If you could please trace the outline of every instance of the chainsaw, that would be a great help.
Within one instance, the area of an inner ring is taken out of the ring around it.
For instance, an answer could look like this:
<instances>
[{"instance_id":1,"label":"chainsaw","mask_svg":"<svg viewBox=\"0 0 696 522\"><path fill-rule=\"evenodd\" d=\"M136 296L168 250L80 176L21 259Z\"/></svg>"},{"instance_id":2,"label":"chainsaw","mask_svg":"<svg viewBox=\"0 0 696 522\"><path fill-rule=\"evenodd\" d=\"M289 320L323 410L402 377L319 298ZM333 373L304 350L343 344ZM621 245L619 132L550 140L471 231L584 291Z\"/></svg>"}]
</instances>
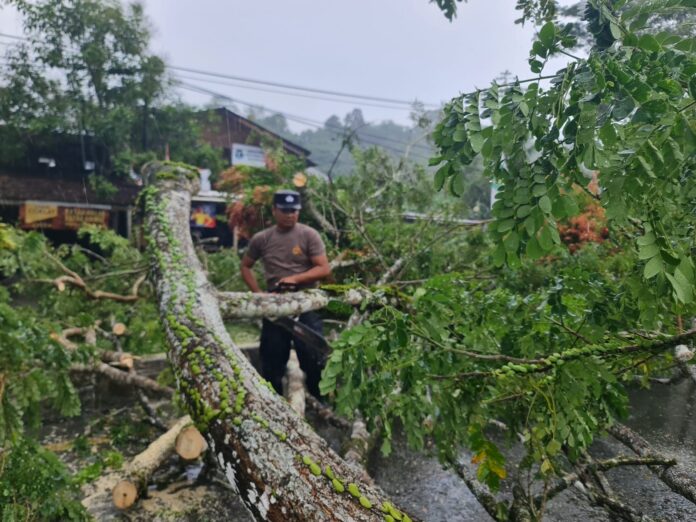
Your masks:
<instances>
[{"instance_id":1,"label":"chainsaw","mask_svg":"<svg viewBox=\"0 0 696 522\"><path fill-rule=\"evenodd\" d=\"M322 365L323 365L330 355L331 349L326 340L321 334L299 321L299 316L293 317L282 317L271 319L266 318L272 323L282 328L293 335L293 337L301 341L304 345L310 349ZM268 291L272 293L280 293L295 292L299 290L298 285L289 283L278 283Z\"/></svg>"}]
</instances>

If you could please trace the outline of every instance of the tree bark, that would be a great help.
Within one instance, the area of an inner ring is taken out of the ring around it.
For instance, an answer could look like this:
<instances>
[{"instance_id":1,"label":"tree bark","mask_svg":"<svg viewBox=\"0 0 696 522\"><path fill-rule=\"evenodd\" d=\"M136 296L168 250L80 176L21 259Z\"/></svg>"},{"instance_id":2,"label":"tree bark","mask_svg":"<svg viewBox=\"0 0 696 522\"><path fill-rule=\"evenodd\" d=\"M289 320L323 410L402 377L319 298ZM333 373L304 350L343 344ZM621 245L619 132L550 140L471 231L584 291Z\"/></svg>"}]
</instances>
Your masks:
<instances>
[{"instance_id":1,"label":"tree bark","mask_svg":"<svg viewBox=\"0 0 696 522\"><path fill-rule=\"evenodd\" d=\"M220 467L251 513L258 520L283 521L321 521L330 519L342 521L383 521L384 515L380 508L387 500L384 493L376 487L360 482L358 473L330 449L325 441L319 437L257 373L233 342L225 329L216 296L202 271L190 238L189 219L191 194L198 189L196 170L172 164L152 163L144 168L149 186L144 192L149 246L155 261L154 279L177 385L192 415L204 433ZM407 515L401 515L403 521L411 520ZM390 503L385 507L397 511Z\"/></svg>"},{"instance_id":2,"label":"tree bark","mask_svg":"<svg viewBox=\"0 0 696 522\"><path fill-rule=\"evenodd\" d=\"M674 466L648 466L671 490L696 504L696 477L682 466L678 464ZM609 433L632 450L641 457L652 457L664 460L669 460L652 449L648 442L639 435L625 425L617 424L608 429Z\"/></svg>"},{"instance_id":3,"label":"tree bark","mask_svg":"<svg viewBox=\"0 0 696 522\"><path fill-rule=\"evenodd\" d=\"M349 289L345 294L339 297L330 297L328 293L315 289L298 292L278 293L222 292L217 293L220 311L224 318L229 319L292 316L326 307L331 299L339 299L351 305L357 305L370 297L371 293L365 289Z\"/></svg>"}]
</instances>

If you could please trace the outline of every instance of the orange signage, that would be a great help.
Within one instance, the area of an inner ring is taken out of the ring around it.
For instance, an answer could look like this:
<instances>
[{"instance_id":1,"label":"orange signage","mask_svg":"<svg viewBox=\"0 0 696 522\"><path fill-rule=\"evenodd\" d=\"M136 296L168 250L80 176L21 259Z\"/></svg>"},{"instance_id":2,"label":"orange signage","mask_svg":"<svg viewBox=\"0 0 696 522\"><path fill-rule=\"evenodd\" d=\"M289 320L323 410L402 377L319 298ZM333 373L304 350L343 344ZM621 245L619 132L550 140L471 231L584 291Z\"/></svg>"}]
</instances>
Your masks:
<instances>
[{"instance_id":1,"label":"orange signage","mask_svg":"<svg viewBox=\"0 0 696 522\"><path fill-rule=\"evenodd\" d=\"M100 209L76 207L66 207L54 205L46 205L38 203L26 203L20 206L20 223L22 228L29 229L41 228L59 230L76 230L85 225L94 225L105 228L108 226L109 218L109 211Z\"/></svg>"},{"instance_id":2,"label":"orange signage","mask_svg":"<svg viewBox=\"0 0 696 522\"><path fill-rule=\"evenodd\" d=\"M47 205L31 203L28 203L23 206L25 207L24 222L28 225L47 220L51 220L58 216L58 205Z\"/></svg>"}]
</instances>

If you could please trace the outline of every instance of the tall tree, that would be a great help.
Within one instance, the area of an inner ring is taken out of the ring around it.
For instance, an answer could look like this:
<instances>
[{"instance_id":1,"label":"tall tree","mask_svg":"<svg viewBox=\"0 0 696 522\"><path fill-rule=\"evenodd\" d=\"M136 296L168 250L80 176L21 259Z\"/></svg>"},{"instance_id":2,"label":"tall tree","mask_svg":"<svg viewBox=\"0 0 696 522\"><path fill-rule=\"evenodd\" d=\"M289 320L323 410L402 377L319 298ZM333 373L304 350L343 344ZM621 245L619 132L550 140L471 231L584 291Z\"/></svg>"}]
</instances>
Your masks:
<instances>
[{"instance_id":1,"label":"tall tree","mask_svg":"<svg viewBox=\"0 0 696 522\"><path fill-rule=\"evenodd\" d=\"M3 0L4 4L15 7L20 15L26 40L8 48L0 90L1 149L4 162L23 157L27 143L36 143L56 132L80 137L91 159L95 160L96 174L126 174L145 159L155 154L163 156L165 145L170 144L172 158L219 170L223 160L210 148L199 143L199 121L191 109L181 104L171 104L164 61L149 50L150 28L141 3L121 3L116 0L45 0L34 2L19 0Z\"/></svg>"},{"instance_id":2,"label":"tall tree","mask_svg":"<svg viewBox=\"0 0 696 522\"><path fill-rule=\"evenodd\" d=\"M110 156L128 150L131 129L164 92L164 63L160 58L151 54L148 49L150 34L141 4L132 3L124 6L118 1L76 0L65 2L54 0L35 2L7 0L20 14L28 42L19 44L7 53L6 86L0 93L0 109L3 120L21 134L58 131L79 135L90 135ZM112 168L107 155L99 158L97 168L105 172Z\"/></svg>"}]
</instances>

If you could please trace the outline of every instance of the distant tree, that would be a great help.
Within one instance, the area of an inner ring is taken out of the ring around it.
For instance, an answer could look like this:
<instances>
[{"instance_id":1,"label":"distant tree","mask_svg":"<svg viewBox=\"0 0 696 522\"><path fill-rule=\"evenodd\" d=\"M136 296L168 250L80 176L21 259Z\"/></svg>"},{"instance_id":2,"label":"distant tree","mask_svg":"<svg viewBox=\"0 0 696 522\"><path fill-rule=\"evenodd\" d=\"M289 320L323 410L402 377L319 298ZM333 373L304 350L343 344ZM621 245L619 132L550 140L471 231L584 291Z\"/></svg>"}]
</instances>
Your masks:
<instances>
[{"instance_id":1,"label":"distant tree","mask_svg":"<svg viewBox=\"0 0 696 522\"><path fill-rule=\"evenodd\" d=\"M19 11L26 40L8 49L4 74L0 86L1 153L5 161L23 157L26 144L56 132L89 137L94 146L97 174L127 173L145 158L164 153L164 144L174 140L177 155L188 161L197 159L209 166L219 167L214 154L197 143L198 127L190 109L179 104L168 105L168 83L163 60L149 51L150 29L141 3L123 3L113 0L43 0L35 2L20 0L5 0L0 3L14 7Z\"/></svg>"}]
</instances>

